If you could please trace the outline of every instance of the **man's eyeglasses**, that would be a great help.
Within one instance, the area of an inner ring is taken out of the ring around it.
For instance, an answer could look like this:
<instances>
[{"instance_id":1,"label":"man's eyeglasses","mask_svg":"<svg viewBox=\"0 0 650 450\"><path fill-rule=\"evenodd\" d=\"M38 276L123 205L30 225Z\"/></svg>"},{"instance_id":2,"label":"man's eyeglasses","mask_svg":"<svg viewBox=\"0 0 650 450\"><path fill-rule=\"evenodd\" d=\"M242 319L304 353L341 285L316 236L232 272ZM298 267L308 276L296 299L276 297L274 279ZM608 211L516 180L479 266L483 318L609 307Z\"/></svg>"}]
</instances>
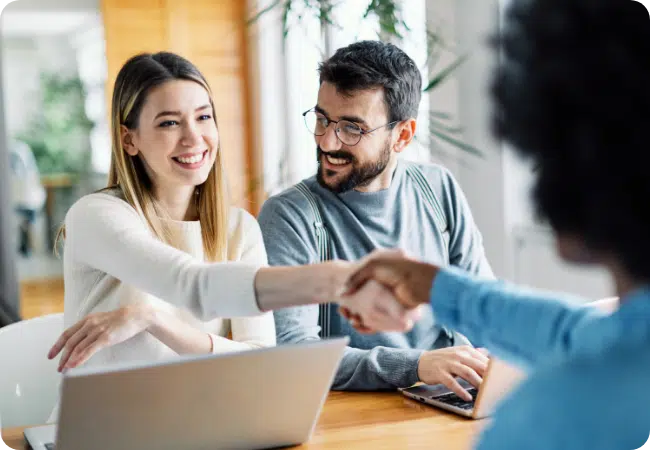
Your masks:
<instances>
[{"instance_id":1,"label":"man's eyeglasses","mask_svg":"<svg viewBox=\"0 0 650 450\"><path fill-rule=\"evenodd\" d=\"M335 133L338 139L346 146L353 146L359 143L363 135L369 134L378 129L395 124L400 121L394 121L375 128L370 130L365 130L355 123L345 120L334 121L319 113L313 109L311 109L302 113L307 129L316 136L323 136L331 122L335 124Z\"/></svg>"}]
</instances>

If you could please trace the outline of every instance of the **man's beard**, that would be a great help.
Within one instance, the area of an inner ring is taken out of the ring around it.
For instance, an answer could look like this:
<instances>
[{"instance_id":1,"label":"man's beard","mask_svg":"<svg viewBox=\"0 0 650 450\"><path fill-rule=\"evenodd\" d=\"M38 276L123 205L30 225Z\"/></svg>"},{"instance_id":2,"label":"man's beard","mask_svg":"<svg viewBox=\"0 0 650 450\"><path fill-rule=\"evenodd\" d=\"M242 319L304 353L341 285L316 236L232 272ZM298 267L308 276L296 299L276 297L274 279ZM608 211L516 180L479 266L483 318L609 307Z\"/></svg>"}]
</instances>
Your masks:
<instances>
[{"instance_id":1,"label":"man's beard","mask_svg":"<svg viewBox=\"0 0 650 450\"><path fill-rule=\"evenodd\" d=\"M334 151L325 153L317 146L317 158L318 162L317 181L323 187L335 193L343 193L355 188L367 186L369 184L386 169L390 161L391 152L389 139L387 139L386 144L380 154L378 160L361 165L358 165L356 158L351 154L345 151ZM324 169L321 163L322 158L326 155L339 159L345 159L351 166L350 173L344 178L332 185L326 183L324 175L334 176L337 172Z\"/></svg>"}]
</instances>

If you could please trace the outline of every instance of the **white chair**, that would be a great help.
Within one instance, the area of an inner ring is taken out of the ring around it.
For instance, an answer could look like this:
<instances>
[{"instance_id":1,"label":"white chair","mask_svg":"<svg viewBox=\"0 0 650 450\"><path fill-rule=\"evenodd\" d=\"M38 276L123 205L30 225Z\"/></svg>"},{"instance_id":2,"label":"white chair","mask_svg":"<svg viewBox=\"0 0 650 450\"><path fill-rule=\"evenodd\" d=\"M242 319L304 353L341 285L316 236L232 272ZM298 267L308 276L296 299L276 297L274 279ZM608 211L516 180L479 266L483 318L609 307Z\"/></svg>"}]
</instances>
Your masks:
<instances>
[{"instance_id":1,"label":"white chair","mask_svg":"<svg viewBox=\"0 0 650 450\"><path fill-rule=\"evenodd\" d=\"M0 356L2 366L0 370L0 416L3 427L38 425L46 423L58 398L59 385L62 375L57 372L58 358L48 360L47 353L63 330L63 313L48 315L15 323L0 329Z\"/></svg>"}]
</instances>

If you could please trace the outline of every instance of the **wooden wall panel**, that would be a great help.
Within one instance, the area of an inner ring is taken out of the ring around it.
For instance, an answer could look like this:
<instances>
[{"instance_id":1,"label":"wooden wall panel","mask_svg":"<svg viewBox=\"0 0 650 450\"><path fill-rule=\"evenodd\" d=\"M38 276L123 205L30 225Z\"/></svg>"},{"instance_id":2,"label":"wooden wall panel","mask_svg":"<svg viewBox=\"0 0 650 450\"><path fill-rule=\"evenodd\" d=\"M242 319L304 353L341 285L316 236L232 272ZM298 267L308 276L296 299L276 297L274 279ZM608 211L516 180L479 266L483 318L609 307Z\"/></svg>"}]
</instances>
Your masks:
<instances>
[{"instance_id":1,"label":"wooden wall panel","mask_svg":"<svg viewBox=\"0 0 650 450\"><path fill-rule=\"evenodd\" d=\"M109 75L108 82L110 90L121 65L130 57L139 52L168 50L180 54L196 64L208 80L214 95L215 107L220 129L222 151L229 179L231 198L235 204L255 213L259 207L252 192L252 180L260 178L253 173L251 127L249 109L248 63L245 36L246 19L245 2L237 0L101 0L106 32L106 41Z\"/></svg>"},{"instance_id":2,"label":"wooden wall panel","mask_svg":"<svg viewBox=\"0 0 650 450\"><path fill-rule=\"evenodd\" d=\"M167 16L164 7L166 0L102 0L102 12L106 45L106 51L108 67L108 75L107 82L108 96L112 95L112 88L120 68L127 59L140 52L153 52L166 49L168 33L166 25Z\"/></svg>"}]
</instances>

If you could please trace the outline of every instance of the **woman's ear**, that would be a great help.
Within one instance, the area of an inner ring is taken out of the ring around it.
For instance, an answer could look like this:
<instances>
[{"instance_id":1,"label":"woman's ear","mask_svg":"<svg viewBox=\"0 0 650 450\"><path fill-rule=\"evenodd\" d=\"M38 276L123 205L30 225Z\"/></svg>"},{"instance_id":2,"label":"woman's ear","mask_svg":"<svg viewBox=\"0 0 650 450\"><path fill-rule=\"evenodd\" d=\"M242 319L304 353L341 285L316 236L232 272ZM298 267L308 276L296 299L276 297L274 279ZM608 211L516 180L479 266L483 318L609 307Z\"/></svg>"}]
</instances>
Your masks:
<instances>
[{"instance_id":1,"label":"woman's ear","mask_svg":"<svg viewBox=\"0 0 650 450\"><path fill-rule=\"evenodd\" d=\"M138 150L134 143L133 138L133 132L126 127L125 125L121 125L120 128L121 135L122 147L130 156L135 156L138 154Z\"/></svg>"},{"instance_id":2,"label":"woman's ear","mask_svg":"<svg viewBox=\"0 0 650 450\"><path fill-rule=\"evenodd\" d=\"M416 120L412 118L405 121L399 123L396 128L398 133L399 133L396 141L393 146L393 150L398 153L403 152L413 139L415 134L416 128Z\"/></svg>"}]
</instances>

